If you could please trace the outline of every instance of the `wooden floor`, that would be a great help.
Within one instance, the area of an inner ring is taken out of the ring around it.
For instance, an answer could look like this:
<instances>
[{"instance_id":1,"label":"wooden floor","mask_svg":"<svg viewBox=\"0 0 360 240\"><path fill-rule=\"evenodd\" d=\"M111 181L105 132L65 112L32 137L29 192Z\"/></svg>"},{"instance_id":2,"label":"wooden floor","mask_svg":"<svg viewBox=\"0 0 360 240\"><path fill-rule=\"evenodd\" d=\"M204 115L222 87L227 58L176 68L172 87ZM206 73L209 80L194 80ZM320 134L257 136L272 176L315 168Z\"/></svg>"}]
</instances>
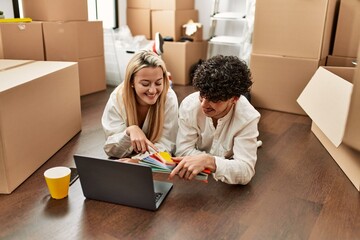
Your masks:
<instances>
[{"instance_id":1,"label":"wooden floor","mask_svg":"<svg viewBox=\"0 0 360 240\"><path fill-rule=\"evenodd\" d=\"M311 121L308 117L267 110L258 109L262 116L259 125L260 135L263 145L258 151L258 161L256 167L256 175L248 185L239 187L239 193L234 201L242 205L228 217L234 220L233 224L218 229L219 233L225 231L222 239L328 239L360 239L360 194L348 179L318 140L310 130ZM38 178L46 168L58 165L74 166L72 155L76 153L89 153L99 156L105 156L102 147L105 140L100 121L103 110L112 88L105 91L82 97L82 116L83 120L82 131L77 135L38 170L28 182L17 189L12 197L0 195L1 213L10 214L6 208L15 207L31 212L31 206L23 205L16 196L24 198L31 194L26 184L44 184L42 178ZM191 87L173 86L180 102L187 94L193 91ZM14 226L10 224L11 220L4 228L14 232ZM19 230L17 236L26 236L26 229ZM217 184L227 189L226 184L217 181ZM7 222L0 217L2 225ZM198 236L191 239L203 239ZM15 217L22 216L19 212ZM218 216L223 213L218 211ZM45 222L39 223L46 226ZM223 207L220 202L219 208Z\"/></svg>"}]
</instances>

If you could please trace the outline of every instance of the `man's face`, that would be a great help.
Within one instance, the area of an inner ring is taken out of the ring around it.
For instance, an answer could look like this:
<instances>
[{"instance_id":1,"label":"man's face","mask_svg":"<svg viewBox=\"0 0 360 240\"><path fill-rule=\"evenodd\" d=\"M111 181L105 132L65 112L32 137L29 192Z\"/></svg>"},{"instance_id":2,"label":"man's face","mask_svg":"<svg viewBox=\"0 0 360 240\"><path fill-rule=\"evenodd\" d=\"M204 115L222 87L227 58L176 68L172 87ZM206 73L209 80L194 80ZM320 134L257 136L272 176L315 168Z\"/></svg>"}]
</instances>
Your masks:
<instances>
[{"instance_id":1,"label":"man's face","mask_svg":"<svg viewBox=\"0 0 360 240\"><path fill-rule=\"evenodd\" d=\"M225 101L219 101L215 102L207 100L207 99L200 96L199 98L201 105L203 113L208 117L210 117L214 120L217 120L223 117L230 111L232 106L235 104L238 98L237 97L233 97Z\"/></svg>"}]
</instances>

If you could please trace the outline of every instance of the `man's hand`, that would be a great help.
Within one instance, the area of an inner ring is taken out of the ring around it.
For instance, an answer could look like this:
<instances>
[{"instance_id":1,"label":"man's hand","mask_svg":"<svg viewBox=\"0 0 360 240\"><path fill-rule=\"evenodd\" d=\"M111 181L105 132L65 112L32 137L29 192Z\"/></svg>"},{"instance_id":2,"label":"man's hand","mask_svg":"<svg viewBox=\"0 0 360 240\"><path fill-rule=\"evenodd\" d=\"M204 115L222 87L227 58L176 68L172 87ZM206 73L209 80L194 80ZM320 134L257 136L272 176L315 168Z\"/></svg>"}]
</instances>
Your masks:
<instances>
[{"instance_id":1,"label":"man's hand","mask_svg":"<svg viewBox=\"0 0 360 240\"><path fill-rule=\"evenodd\" d=\"M188 156L182 157L177 157L172 159L175 161L179 161L178 165L173 169L169 176L169 179L172 179L177 173L180 178L188 179L186 180L192 180L197 174L201 172L207 168L211 170L213 173L216 169L215 158L212 156L208 154L201 154L199 155Z\"/></svg>"}]
</instances>

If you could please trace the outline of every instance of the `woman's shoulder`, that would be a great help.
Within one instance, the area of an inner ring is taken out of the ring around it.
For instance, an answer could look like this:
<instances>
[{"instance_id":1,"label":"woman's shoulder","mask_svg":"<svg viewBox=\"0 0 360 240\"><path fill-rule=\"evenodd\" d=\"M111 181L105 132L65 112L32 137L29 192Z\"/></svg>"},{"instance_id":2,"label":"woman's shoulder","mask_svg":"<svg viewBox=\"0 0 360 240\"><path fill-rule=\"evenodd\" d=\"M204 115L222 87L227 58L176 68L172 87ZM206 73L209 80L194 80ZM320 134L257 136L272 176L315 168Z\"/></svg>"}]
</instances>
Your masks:
<instances>
[{"instance_id":1,"label":"woman's shoulder","mask_svg":"<svg viewBox=\"0 0 360 240\"><path fill-rule=\"evenodd\" d=\"M177 96L174 90L170 87L169 88L167 93L167 97L173 97L171 98L176 97L177 97Z\"/></svg>"}]
</instances>

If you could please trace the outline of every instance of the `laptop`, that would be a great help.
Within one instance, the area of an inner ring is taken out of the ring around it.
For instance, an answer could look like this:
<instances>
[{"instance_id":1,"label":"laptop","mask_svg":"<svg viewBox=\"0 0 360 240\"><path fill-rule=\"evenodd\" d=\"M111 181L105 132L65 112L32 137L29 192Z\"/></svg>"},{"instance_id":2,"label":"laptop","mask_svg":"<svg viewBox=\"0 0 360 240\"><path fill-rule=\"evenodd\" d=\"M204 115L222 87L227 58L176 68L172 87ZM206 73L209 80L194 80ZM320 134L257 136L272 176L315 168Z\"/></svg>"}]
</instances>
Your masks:
<instances>
[{"instance_id":1,"label":"laptop","mask_svg":"<svg viewBox=\"0 0 360 240\"><path fill-rule=\"evenodd\" d=\"M83 156L75 154L74 158L84 196L89 199L97 200L155 211L158 209L174 185L170 182L166 182L153 180L152 171L150 167L131 163L120 162L115 160L96 158L95 157Z\"/></svg>"}]
</instances>

